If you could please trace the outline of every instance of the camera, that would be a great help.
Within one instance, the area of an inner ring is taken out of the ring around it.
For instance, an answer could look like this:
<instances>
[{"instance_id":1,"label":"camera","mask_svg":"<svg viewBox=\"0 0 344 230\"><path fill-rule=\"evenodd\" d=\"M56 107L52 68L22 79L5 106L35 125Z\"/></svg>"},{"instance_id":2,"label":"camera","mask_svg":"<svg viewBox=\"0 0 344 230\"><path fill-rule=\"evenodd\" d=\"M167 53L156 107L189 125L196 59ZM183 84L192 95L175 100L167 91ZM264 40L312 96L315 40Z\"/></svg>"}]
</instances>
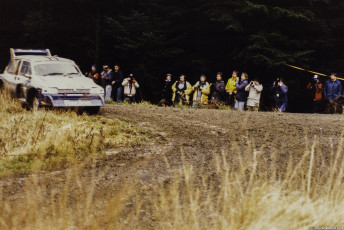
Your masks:
<instances>
[{"instance_id":1,"label":"camera","mask_svg":"<svg viewBox=\"0 0 344 230\"><path fill-rule=\"evenodd\" d=\"M132 82L134 79L134 78L133 74L130 74L129 77Z\"/></svg>"}]
</instances>

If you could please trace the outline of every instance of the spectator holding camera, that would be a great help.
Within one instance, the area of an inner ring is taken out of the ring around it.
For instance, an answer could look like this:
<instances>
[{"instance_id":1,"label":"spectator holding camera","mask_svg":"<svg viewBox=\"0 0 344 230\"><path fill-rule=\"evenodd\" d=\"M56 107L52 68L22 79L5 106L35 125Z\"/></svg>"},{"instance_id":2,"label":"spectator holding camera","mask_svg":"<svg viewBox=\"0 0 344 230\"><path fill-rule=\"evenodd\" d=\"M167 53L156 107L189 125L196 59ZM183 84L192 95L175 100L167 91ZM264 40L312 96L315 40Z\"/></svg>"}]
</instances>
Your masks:
<instances>
[{"instance_id":1,"label":"spectator holding camera","mask_svg":"<svg viewBox=\"0 0 344 230\"><path fill-rule=\"evenodd\" d=\"M318 75L314 75L313 80L313 81L308 83L307 88L307 89L312 97L312 113L316 113L320 112L321 103L323 98L323 86Z\"/></svg>"},{"instance_id":2,"label":"spectator holding camera","mask_svg":"<svg viewBox=\"0 0 344 230\"><path fill-rule=\"evenodd\" d=\"M288 94L288 88L285 84L283 79L281 78L279 79L278 77L277 81L274 82L272 87L271 88L271 92L273 93L275 102L276 108L280 112L285 112L287 107L288 101L287 92Z\"/></svg>"},{"instance_id":3,"label":"spectator holding camera","mask_svg":"<svg viewBox=\"0 0 344 230\"><path fill-rule=\"evenodd\" d=\"M197 82L193 87L194 92L193 101L193 106L207 105L208 103L208 99L210 92L210 85L207 81L206 83L206 77L203 73L200 77L200 81Z\"/></svg>"},{"instance_id":4,"label":"spectator holding camera","mask_svg":"<svg viewBox=\"0 0 344 230\"><path fill-rule=\"evenodd\" d=\"M129 100L131 102L135 102L136 89L139 88L139 84L138 83L135 79L133 75L131 73L129 77L124 79L122 83L122 86L124 86L124 100Z\"/></svg>"},{"instance_id":5,"label":"spectator holding camera","mask_svg":"<svg viewBox=\"0 0 344 230\"><path fill-rule=\"evenodd\" d=\"M259 111L260 102L261 94L262 90L263 92L263 85L261 84L260 83L258 79L254 79L256 80L250 82L250 84L246 86L245 90L248 92L249 92L247 103L247 109L250 111Z\"/></svg>"},{"instance_id":6,"label":"spectator holding camera","mask_svg":"<svg viewBox=\"0 0 344 230\"><path fill-rule=\"evenodd\" d=\"M240 82L238 77L236 80L236 86L237 92L236 96L235 109L242 111L244 111L247 100L248 94L245 89L247 88L245 87L249 84L248 81L248 74L246 73L242 73Z\"/></svg>"}]
</instances>

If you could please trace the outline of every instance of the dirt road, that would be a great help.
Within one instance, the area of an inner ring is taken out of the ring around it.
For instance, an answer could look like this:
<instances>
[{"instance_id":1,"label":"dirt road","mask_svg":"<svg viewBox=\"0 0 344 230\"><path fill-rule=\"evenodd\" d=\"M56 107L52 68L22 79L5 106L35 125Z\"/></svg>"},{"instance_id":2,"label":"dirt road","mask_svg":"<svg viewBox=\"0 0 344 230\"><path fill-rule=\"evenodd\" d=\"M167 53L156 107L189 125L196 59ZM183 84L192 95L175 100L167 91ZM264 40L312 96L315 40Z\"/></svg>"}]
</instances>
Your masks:
<instances>
[{"instance_id":1,"label":"dirt road","mask_svg":"<svg viewBox=\"0 0 344 230\"><path fill-rule=\"evenodd\" d=\"M296 159L300 158L309 145L313 143L314 138L317 138L317 150L322 153L325 157L335 151L338 143L344 129L344 116L338 115L324 115L252 112L223 111L219 110L204 110L148 107L134 106L108 106L102 112L102 116L128 121L151 130L156 134L156 138L149 146L139 146L134 149L126 149L102 162L106 166L116 167L116 171L121 171L119 180L136 175L140 175L141 183L153 183L159 177L168 177L166 169L166 158L172 169L179 169L182 164L181 156L184 155L184 160L193 165L196 169L207 168L210 172L213 166L207 165L212 159L214 154L223 151L227 151L234 146L243 153L247 150L262 150L268 162L273 152L277 152L277 159L281 168L285 168L291 155Z\"/></svg>"}]
</instances>

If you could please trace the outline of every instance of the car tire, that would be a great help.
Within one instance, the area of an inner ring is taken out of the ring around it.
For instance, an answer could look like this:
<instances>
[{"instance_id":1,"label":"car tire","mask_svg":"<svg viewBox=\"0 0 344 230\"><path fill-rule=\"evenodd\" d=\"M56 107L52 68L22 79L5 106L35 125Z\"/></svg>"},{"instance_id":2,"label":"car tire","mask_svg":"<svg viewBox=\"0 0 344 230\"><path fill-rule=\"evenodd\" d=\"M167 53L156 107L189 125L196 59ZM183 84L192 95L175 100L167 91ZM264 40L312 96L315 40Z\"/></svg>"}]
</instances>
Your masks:
<instances>
[{"instance_id":1,"label":"car tire","mask_svg":"<svg viewBox=\"0 0 344 230\"><path fill-rule=\"evenodd\" d=\"M38 97L33 95L29 98L28 98L27 102L28 108L29 109L34 112L38 111L40 107L40 101Z\"/></svg>"},{"instance_id":2,"label":"car tire","mask_svg":"<svg viewBox=\"0 0 344 230\"><path fill-rule=\"evenodd\" d=\"M87 107L86 106L85 111L88 115L97 115L99 113L100 109L100 107Z\"/></svg>"}]
</instances>

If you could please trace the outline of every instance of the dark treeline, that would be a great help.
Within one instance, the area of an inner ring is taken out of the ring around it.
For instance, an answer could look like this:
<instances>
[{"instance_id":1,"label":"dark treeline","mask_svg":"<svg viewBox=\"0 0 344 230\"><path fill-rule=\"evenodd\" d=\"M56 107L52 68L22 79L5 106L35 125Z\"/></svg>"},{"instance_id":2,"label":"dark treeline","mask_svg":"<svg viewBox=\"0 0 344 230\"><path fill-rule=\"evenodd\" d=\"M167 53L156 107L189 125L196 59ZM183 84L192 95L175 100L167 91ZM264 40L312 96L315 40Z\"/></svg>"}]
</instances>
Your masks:
<instances>
[{"instance_id":1,"label":"dark treeline","mask_svg":"<svg viewBox=\"0 0 344 230\"><path fill-rule=\"evenodd\" d=\"M216 1L202 0L97 0L11 0L0 3L0 64L3 69L9 58L9 48L50 48L53 54L73 59L79 64L85 73L92 64L120 64L126 73L133 72L140 83L144 99L157 103L160 95L160 85L166 72L172 73L176 79L180 73L185 73L189 82L194 83L202 72L208 76L208 81L215 81L216 72L222 71L227 81L233 69L247 72L250 78L259 77L266 88L278 77L284 77L290 89L290 111L305 112L305 85L312 75L284 67L285 63L313 69L325 73L336 72L341 76L344 62L344 19L343 15L344 1L336 0L258 0L254 1L236 0L220 0ZM268 102L268 92L266 91L263 100Z\"/></svg>"}]
</instances>

